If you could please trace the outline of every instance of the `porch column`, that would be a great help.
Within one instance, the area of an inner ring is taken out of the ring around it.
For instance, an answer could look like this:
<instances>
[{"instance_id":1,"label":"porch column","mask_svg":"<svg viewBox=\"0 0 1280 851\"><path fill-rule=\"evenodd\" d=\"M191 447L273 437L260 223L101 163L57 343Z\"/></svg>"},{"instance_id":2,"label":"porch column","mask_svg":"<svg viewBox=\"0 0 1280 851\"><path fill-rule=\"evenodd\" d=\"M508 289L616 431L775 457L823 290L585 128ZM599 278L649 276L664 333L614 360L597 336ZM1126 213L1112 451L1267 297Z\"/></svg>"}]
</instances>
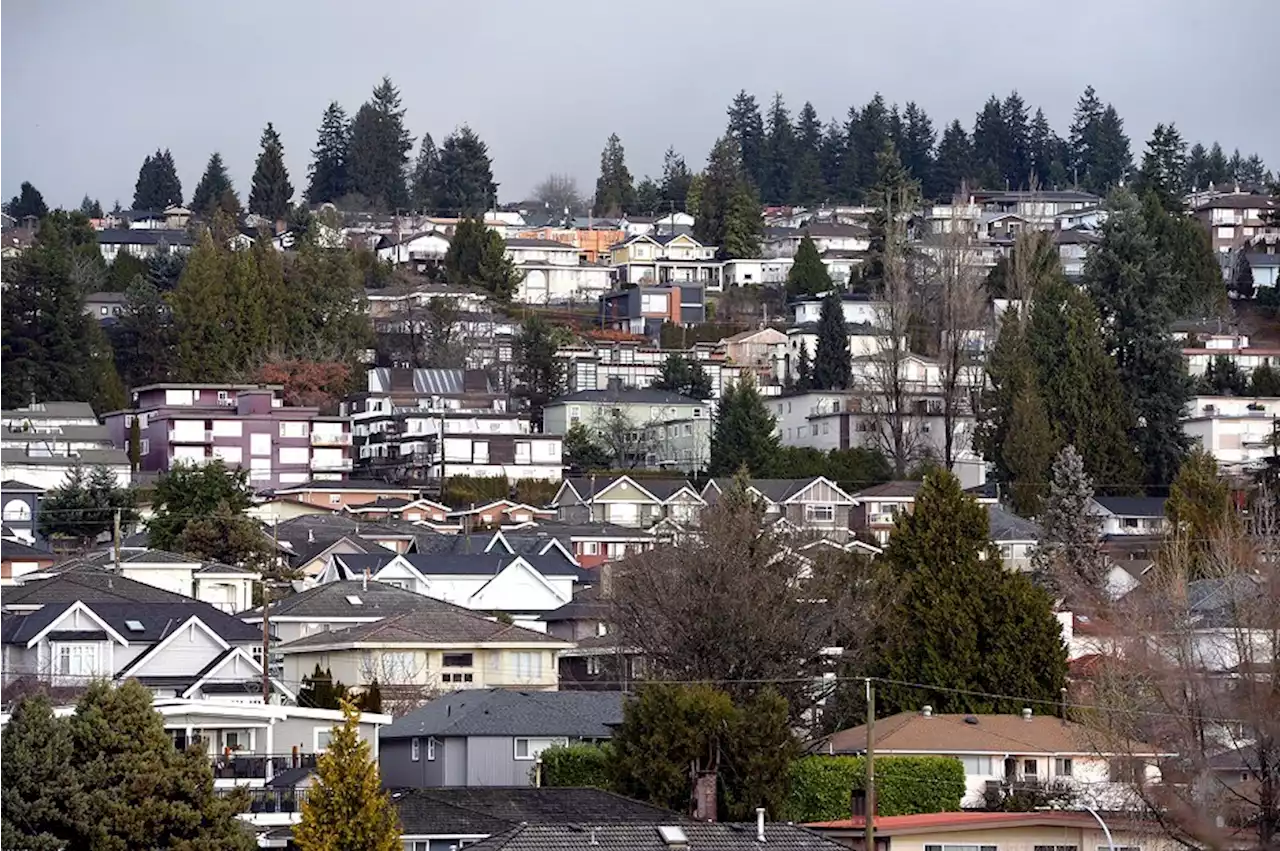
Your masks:
<instances>
[{"instance_id":1,"label":"porch column","mask_svg":"<svg viewBox=\"0 0 1280 851\"><path fill-rule=\"evenodd\" d=\"M274 761L273 757L274 751L274 729L275 719L270 719L267 724L266 729L264 754L267 758L264 762L265 766L265 780L270 780L274 774Z\"/></svg>"}]
</instances>

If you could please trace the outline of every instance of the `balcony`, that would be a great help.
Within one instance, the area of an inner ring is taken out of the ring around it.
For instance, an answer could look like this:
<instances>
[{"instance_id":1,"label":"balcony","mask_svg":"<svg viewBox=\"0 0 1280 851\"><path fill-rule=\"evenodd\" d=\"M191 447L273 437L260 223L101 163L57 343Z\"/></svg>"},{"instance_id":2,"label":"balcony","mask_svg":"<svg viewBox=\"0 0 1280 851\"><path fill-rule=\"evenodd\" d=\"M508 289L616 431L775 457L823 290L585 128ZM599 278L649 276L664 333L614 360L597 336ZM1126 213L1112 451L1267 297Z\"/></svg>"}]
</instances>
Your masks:
<instances>
[{"instance_id":1,"label":"balcony","mask_svg":"<svg viewBox=\"0 0 1280 851\"><path fill-rule=\"evenodd\" d=\"M300 813L308 790L304 788L287 788L277 789L256 788L242 790L249 794L249 805L247 812L254 814L273 813L295 814ZM219 796L226 797L237 794L241 790L225 788L214 790Z\"/></svg>"},{"instance_id":2,"label":"balcony","mask_svg":"<svg viewBox=\"0 0 1280 851\"><path fill-rule=\"evenodd\" d=\"M317 755L313 753L279 754L271 755L231 753L227 755L218 755L211 758L214 779L257 780L267 780L285 770L292 768L315 768Z\"/></svg>"},{"instance_id":3,"label":"balcony","mask_svg":"<svg viewBox=\"0 0 1280 851\"><path fill-rule=\"evenodd\" d=\"M194 444L199 445L214 443L214 436L212 430L196 431L180 431L170 428L168 432L168 439L171 444Z\"/></svg>"},{"instance_id":4,"label":"balcony","mask_svg":"<svg viewBox=\"0 0 1280 851\"><path fill-rule=\"evenodd\" d=\"M323 447L325 446L334 447L351 446L352 442L352 436L349 432L325 434L312 431L310 437L310 442L312 446Z\"/></svg>"},{"instance_id":5,"label":"balcony","mask_svg":"<svg viewBox=\"0 0 1280 851\"><path fill-rule=\"evenodd\" d=\"M353 461L349 458L330 461L313 459L310 461L310 469L319 472L350 472L353 468Z\"/></svg>"}]
</instances>

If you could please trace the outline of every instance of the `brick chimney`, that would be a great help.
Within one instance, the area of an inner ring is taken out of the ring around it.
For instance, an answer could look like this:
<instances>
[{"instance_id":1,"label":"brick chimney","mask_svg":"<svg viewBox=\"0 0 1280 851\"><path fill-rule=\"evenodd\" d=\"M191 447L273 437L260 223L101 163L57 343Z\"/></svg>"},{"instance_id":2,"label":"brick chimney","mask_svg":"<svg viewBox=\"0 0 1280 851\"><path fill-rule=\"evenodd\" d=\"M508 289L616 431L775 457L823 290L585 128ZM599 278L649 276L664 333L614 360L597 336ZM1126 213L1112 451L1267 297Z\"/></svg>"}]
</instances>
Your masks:
<instances>
[{"instance_id":1,"label":"brick chimney","mask_svg":"<svg viewBox=\"0 0 1280 851\"><path fill-rule=\"evenodd\" d=\"M717 818L717 771L699 771L696 777L693 790L693 807L692 818L698 821L709 822L715 822Z\"/></svg>"}]
</instances>

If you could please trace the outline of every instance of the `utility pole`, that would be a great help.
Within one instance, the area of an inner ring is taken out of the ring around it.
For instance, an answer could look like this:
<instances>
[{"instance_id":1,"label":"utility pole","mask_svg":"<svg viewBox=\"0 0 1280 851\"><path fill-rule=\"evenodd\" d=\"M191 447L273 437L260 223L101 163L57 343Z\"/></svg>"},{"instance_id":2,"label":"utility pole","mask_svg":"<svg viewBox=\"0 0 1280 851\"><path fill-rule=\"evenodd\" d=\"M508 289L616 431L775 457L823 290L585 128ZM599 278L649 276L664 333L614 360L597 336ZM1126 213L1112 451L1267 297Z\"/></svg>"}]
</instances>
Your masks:
<instances>
[{"instance_id":1,"label":"utility pole","mask_svg":"<svg viewBox=\"0 0 1280 851\"><path fill-rule=\"evenodd\" d=\"M113 524L113 552L115 568L117 572L120 570L121 550L121 509L117 507L114 511Z\"/></svg>"},{"instance_id":2,"label":"utility pole","mask_svg":"<svg viewBox=\"0 0 1280 851\"><path fill-rule=\"evenodd\" d=\"M866 678L866 687L867 717L866 723L867 739L865 762L866 771L865 786L865 803L866 807L865 824L865 851L875 851L875 834L874 821L876 810L875 777L874 767L875 745L874 735L875 713L875 687L872 679Z\"/></svg>"},{"instance_id":3,"label":"utility pole","mask_svg":"<svg viewBox=\"0 0 1280 851\"><path fill-rule=\"evenodd\" d=\"M262 699L264 705L268 705L270 701L270 643L269 620L270 589L266 575L262 579L262 603L263 607L262 630L263 653L262 658Z\"/></svg>"}]
</instances>

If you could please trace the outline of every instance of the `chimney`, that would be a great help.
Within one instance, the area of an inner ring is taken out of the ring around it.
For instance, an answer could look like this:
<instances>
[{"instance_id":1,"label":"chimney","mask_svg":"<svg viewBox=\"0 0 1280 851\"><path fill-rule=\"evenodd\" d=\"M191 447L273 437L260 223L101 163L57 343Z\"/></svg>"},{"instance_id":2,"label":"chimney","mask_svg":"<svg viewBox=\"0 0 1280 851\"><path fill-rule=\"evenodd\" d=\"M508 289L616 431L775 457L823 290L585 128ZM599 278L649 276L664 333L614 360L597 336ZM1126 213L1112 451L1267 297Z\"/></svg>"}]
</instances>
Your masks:
<instances>
[{"instance_id":1,"label":"chimney","mask_svg":"<svg viewBox=\"0 0 1280 851\"><path fill-rule=\"evenodd\" d=\"M308 543L315 543L314 530L312 529L308 529Z\"/></svg>"},{"instance_id":2,"label":"chimney","mask_svg":"<svg viewBox=\"0 0 1280 851\"><path fill-rule=\"evenodd\" d=\"M1031 708L1026 708L1024 707L1021 712L1022 720L1030 722L1032 719L1033 714Z\"/></svg>"},{"instance_id":3,"label":"chimney","mask_svg":"<svg viewBox=\"0 0 1280 851\"><path fill-rule=\"evenodd\" d=\"M850 793L850 812L852 817L856 819L865 817L867 808L866 793L864 789L852 789Z\"/></svg>"},{"instance_id":4,"label":"chimney","mask_svg":"<svg viewBox=\"0 0 1280 851\"><path fill-rule=\"evenodd\" d=\"M705 822L715 822L717 815L717 771L699 771L694 784L693 795L693 820Z\"/></svg>"},{"instance_id":5,"label":"chimney","mask_svg":"<svg viewBox=\"0 0 1280 851\"><path fill-rule=\"evenodd\" d=\"M614 566L608 561L603 561L597 568L599 575L599 597L603 600L611 599L613 588L613 580Z\"/></svg>"},{"instance_id":6,"label":"chimney","mask_svg":"<svg viewBox=\"0 0 1280 851\"><path fill-rule=\"evenodd\" d=\"M766 809L761 807L756 809L757 841L761 843L765 842L765 825Z\"/></svg>"},{"instance_id":7,"label":"chimney","mask_svg":"<svg viewBox=\"0 0 1280 851\"><path fill-rule=\"evenodd\" d=\"M921 712L921 716L927 718L932 717L933 711L933 707L927 704L922 707Z\"/></svg>"}]
</instances>

